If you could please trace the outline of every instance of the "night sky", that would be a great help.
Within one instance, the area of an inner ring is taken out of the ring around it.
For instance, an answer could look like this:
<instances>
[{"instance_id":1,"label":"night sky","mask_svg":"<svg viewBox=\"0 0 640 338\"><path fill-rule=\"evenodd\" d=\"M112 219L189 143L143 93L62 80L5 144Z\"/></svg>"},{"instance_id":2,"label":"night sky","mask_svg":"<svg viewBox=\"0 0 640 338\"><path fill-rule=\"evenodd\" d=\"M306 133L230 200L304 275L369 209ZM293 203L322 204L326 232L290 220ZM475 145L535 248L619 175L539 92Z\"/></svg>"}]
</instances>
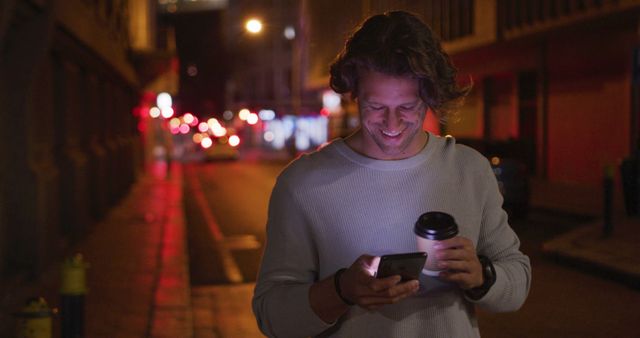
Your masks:
<instances>
[{"instance_id":1,"label":"night sky","mask_svg":"<svg viewBox=\"0 0 640 338\"><path fill-rule=\"evenodd\" d=\"M224 95L225 82L228 75L227 69L228 59L226 55L223 31L221 27L222 10L174 14L166 18L169 24L175 25L177 51L180 61L180 89L176 102L182 112L191 112L198 116L208 116L221 114L225 108Z\"/></svg>"}]
</instances>

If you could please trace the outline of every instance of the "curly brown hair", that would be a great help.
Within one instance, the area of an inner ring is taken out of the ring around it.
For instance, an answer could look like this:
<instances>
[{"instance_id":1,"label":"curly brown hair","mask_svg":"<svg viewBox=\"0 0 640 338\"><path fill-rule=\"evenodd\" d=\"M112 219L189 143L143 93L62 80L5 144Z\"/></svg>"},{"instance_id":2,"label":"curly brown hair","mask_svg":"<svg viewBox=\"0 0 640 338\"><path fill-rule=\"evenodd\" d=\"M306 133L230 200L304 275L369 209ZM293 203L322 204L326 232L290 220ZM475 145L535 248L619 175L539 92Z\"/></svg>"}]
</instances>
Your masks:
<instances>
[{"instance_id":1,"label":"curly brown hair","mask_svg":"<svg viewBox=\"0 0 640 338\"><path fill-rule=\"evenodd\" d=\"M461 87L456 84L456 70L441 46L439 39L430 28L414 14L403 11L390 11L369 18L348 38L344 47L330 66L330 86L337 93L349 93L356 99L358 87L358 71L371 70L397 76L411 76L418 79L420 96L424 103L444 122L455 110L469 91L471 86Z\"/></svg>"}]
</instances>

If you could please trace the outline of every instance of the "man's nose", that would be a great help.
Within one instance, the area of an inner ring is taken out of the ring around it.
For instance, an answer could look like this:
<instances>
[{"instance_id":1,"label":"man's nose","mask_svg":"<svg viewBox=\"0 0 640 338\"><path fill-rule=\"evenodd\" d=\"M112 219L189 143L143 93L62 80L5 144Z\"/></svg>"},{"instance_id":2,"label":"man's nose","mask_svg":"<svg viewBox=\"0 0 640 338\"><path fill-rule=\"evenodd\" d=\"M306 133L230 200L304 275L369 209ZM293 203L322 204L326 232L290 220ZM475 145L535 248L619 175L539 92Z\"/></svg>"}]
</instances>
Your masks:
<instances>
[{"instance_id":1,"label":"man's nose","mask_svg":"<svg viewBox=\"0 0 640 338\"><path fill-rule=\"evenodd\" d=\"M401 124L401 120L398 114L395 110L391 109L388 109L387 111L385 120L387 129L388 128L394 130L400 126Z\"/></svg>"}]
</instances>

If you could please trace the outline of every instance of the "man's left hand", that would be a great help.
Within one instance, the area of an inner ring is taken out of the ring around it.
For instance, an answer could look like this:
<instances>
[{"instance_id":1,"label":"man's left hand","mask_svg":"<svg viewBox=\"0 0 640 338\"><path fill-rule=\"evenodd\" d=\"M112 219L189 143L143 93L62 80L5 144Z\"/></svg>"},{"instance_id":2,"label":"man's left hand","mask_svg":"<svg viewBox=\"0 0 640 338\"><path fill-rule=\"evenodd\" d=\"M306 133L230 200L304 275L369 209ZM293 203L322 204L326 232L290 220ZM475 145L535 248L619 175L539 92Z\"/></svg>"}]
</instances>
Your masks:
<instances>
[{"instance_id":1,"label":"man's left hand","mask_svg":"<svg viewBox=\"0 0 640 338\"><path fill-rule=\"evenodd\" d=\"M438 261L438 268L445 270L439 273L439 277L443 280L456 283L461 289L466 290L470 289L483 285L483 280L482 267L477 255L474 245L472 241L464 237L457 236L453 238L441 241L433 246L436 249L435 256Z\"/></svg>"}]
</instances>

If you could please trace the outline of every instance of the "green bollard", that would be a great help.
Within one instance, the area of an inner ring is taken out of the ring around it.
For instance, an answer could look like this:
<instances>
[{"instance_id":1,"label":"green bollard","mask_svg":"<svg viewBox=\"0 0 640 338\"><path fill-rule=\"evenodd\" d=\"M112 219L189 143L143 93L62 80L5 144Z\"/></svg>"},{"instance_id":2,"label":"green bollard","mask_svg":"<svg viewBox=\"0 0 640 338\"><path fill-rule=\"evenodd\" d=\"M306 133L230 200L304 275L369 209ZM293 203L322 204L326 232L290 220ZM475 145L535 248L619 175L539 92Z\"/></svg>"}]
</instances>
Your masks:
<instances>
[{"instance_id":1,"label":"green bollard","mask_svg":"<svg viewBox=\"0 0 640 338\"><path fill-rule=\"evenodd\" d=\"M61 307L61 322L62 338L84 338L84 323L85 319L84 312L84 308L85 294L87 293L86 280L86 269L90 266L84 260L81 254L76 255L64 261L62 265L61 300L60 309Z\"/></svg>"},{"instance_id":2,"label":"green bollard","mask_svg":"<svg viewBox=\"0 0 640 338\"><path fill-rule=\"evenodd\" d=\"M51 309L44 298L40 297L38 298L33 298L28 300L20 312L14 313L14 316L18 319L16 337L19 338L52 338L52 316L56 313L56 309Z\"/></svg>"}]
</instances>

